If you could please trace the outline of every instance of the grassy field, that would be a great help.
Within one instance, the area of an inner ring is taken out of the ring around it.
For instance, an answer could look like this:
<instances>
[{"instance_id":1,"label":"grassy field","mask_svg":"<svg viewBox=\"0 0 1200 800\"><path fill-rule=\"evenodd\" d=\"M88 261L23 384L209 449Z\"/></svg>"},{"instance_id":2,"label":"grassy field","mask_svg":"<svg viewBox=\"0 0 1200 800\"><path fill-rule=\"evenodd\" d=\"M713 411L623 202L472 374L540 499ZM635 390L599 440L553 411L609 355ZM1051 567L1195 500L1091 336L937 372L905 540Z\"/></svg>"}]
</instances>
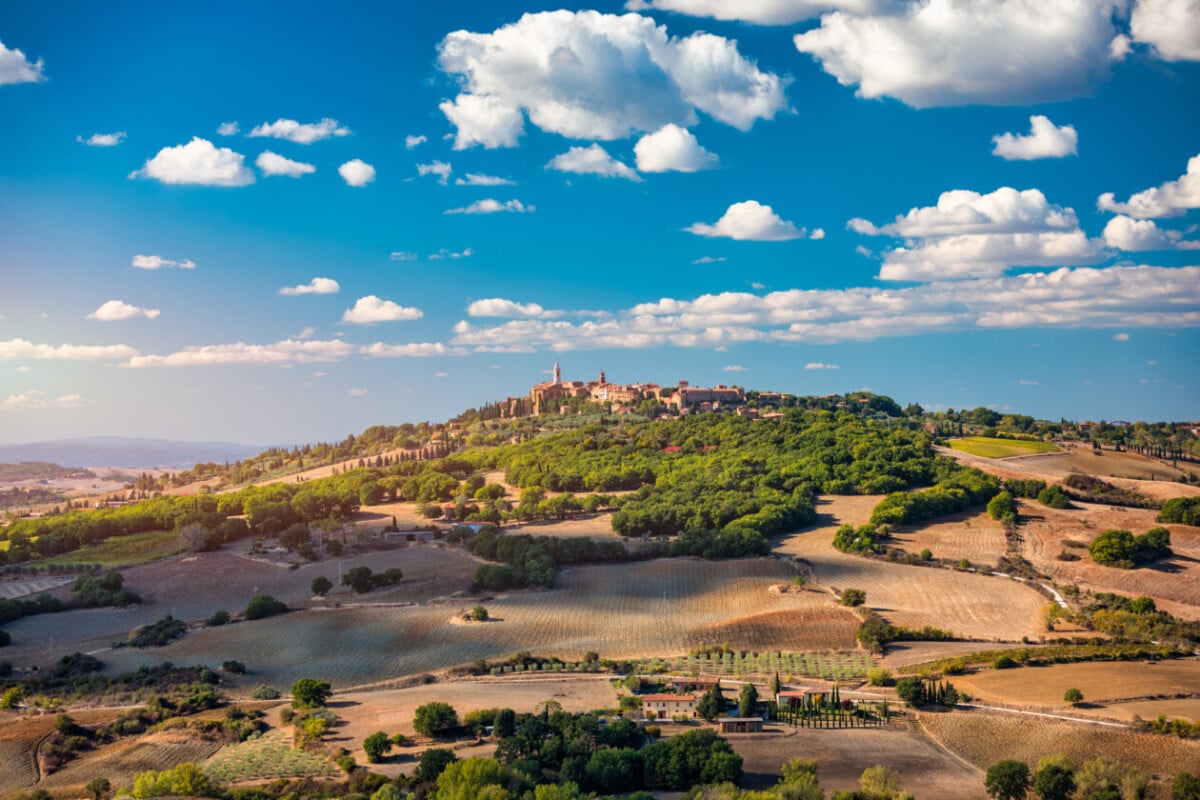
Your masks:
<instances>
[{"instance_id":1,"label":"grassy field","mask_svg":"<svg viewBox=\"0 0 1200 800\"><path fill-rule=\"evenodd\" d=\"M340 774L339 767L329 758L317 752L294 748L290 731L276 729L268 732L260 737L223 748L204 764L204 771L212 778L225 783L281 778L324 776L334 777Z\"/></svg>"},{"instance_id":2,"label":"grassy field","mask_svg":"<svg viewBox=\"0 0 1200 800\"><path fill-rule=\"evenodd\" d=\"M950 440L949 447L973 455L986 458L1004 458L1016 456L1059 452L1060 448L1055 444L1048 442L1006 439L978 436Z\"/></svg>"},{"instance_id":3,"label":"grassy field","mask_svg":"<svg viewBox=\"0 0 1200 800\"><path fill-rule=\"evenodd\" d=\"M127 567L148 562L184 551L178 533L174 531L151 531L143 533L114 537L96 545L36 562L39 566L54 565L99 564L103 568Z\"/></svg>"}]
</instances>

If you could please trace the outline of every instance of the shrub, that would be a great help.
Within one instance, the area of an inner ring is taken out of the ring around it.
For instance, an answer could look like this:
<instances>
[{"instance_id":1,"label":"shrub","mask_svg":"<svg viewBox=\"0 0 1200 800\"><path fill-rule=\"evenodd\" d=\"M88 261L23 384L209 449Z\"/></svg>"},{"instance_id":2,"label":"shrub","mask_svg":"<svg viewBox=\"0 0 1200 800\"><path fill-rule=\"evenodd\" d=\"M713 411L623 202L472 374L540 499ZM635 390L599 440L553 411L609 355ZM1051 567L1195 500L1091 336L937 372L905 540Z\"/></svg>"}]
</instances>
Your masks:
<instances>
[{"instance_id":1,"label":"shrub","mask_svg":"<svg viewBox=\"0 0 1200 800\"><path fill-rule=\"evenodd\" d=\"M1009 669L1019 667L1018 663L1008 655L1001 655L992 662L992 669Z\"/></svg>"},{"instance_id":2,"label":"shrub","mask_svg":"<svg viewBox=\"0 0 1200 800\"><path fill-rule=\"evenodd\" d=\"M244 613L245 619L250 620L260 619L284 613L289 610L286 604L269 595L263 594L252 598Z\"/></svg>"},{"instance_id":3,"label":"shrub","mask_svg":"<svg viewBox=\"0 0 1200 800\"><path fill-rule=\"evenodd\" d=\"M459 721L456 710L448 704L443 702L432 702L416 708L413 720L414 729L419 733L432 737L440 737L452 732L459 727Z\"/></svg>"},{"instance_id":4,"label":"shrub","mask_svg":"<svg viewBox=\"0 0 1200 800\"><path fill-rule=\"evenodd\" d=\"M242 675L246 673L246 667L244 663L236 660L229 660L222 663L222 668L231 674Z\"/></svg>"},{"instance_id":5,"label":"shrub","mask_svg":"<svg viewBox=\"0 0 1200 800\"><path fill-rule=\"evenodd\" d=\"M364 738L363 744L363 748L369 763L376 763L392 748L393 744L391 740L384 731L378 731Z\"/></svg>"},{"instance_id":6,"label":"shrub","mask_svg":"<svg viewBox=\"0 0 1200 800\"><path fill-rule=\"evenodd\" d=\"M311 583L311 590L314 595L324 597L333 587L332 582L324 576L316 576Z\"/></svg>"},{"instance_id":7,"label":"shrub","mask_svg":"<svg viewBox=\"0 0 1200 800\"><path fill-rule=\"evenodd\" d=\"M1045 488L1038 493L1037 498L1038 502L1047 507L1057 509L1066 509L1071 507L1071 501L1070 497L1064 490L1061 485L1055 484Z\"/></svg>"},{"instance_id":8,"label":"shrub","mask_svg":"<svg viewBox=\"0 0 1200 800\"><path fill-rule=\"evenodd\" d=\"M879 667L867 670L866 675L868 683L873 686L887 686L891 684L893 677L891 672L885 668Z\"/></svg>"},{"instance_id":9,"label":"shrub","mask_svg":"<svg viewBox=\"0 0 1200 800\"><path fill-rule=\"evenodd\" d=\"M866 594L864 590L855 588L847 588L842 592L841 599L842 606L855 607L865 604Z\"/></svg>"},{"instance_id":10,"label":"shrub","mask_svg":"<svg viewBox=\"0 0 1200 800\"><path fill-rule=\"evenodd\" d=\"M250 694L253 699L260 700L272 700L277 699L281 696L281 692L277 688L267 685L260 685L252 689Z\"/></svg>"},{"instance_id":11,"label":"shrub","mask_svg":"<svg viewBox=\"0 0 1200 800\"><path fill-rule=\"evenodd\" d=\"M1083 698L1082 692L1076 688L1069 688L1064 694L1064 702L1074 705L1082 702Z\"/></svg>"},{"instance_id":12,"label":"shrub","mask_svg":"<svg viewBox=\"0 0 1200 800\"><path fill-rule=\"evenodd\" d=\"M332 688L328 682L311 678L301 678L294 683L292 689L292 706L298 708L312 708L323 706L332 694Z\"/></svg>"},{"instance_id":13,"label":"shrub","mask_svg":"<svg viewBox=\"0 0 1200 800\"><path fill-rule=\"evenodd\" d=\"M486 608L481 605L475 605L469 613L470 618L476 621L485 621L489 619L489 614Z\"/></svg>"},{"instance_id":14,"label":"shrub","mask_svg":"<svg viewBox=\"0 0 1200 800\"><path fill-rule=\"evenodd\" d=\"M136 628L129 635L129 644L133 647L143 647L162 646L183 635L187 630L187 624L183 621L174 619L170 614L153 624Z\"/></svg>"},{"instance_id":15,"label":"shrub","mask_svg":"<svg viewBox=\"0 0 1200 800\"><path fill-rule=\"evenodd\" d=\"M206 626L213 627L225 625L230 622L231 616L227 610L218 610L211 615L206 621Z\"/></svg>"},{"instance_id":16,"label":"shrub","mask_svg":"<svg viewBox=\"0 0 1200 800\"><path fill-rule=\"evenodd\" d=\"M1010 522L1015 521L1017 512L1016 504L1011 494L1006 491L1001 491L992 498L988 503L986 508L990 517L996 520L1004 522Z\"/></svg>"}]
</instances>

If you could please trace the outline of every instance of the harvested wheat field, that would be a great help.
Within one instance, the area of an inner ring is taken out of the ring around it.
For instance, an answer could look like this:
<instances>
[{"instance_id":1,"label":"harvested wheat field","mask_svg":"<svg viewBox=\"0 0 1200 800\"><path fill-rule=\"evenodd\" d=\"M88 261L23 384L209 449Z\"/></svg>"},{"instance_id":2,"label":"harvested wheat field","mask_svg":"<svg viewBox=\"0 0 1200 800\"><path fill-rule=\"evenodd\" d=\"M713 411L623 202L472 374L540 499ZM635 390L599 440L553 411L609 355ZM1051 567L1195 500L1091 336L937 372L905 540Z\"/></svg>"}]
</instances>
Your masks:
<instances>
[{"instance_id":1,"label":"harvested wheat field","mask_svg":"<svg viewBox=\"0 0 1200 800\"><path fill-rule=\"evenodd\" d=\"M294 570L229 552L219 552L177 557L121 571L126 585L143 595L143 604L120 609L89 609L25 618L6 626L14 641L4 656L15 664L45 663L75 650L86 652L107 648L114 642L124 642L133 628L154 622L169 614L188 621L202 621L219 609L240 613L252 596L262 593L271 594L295 609L328 602L417 603L468 588L478 562L463 552L432 545L415 545L342 558L342 571L364 564L377 572L390 567L402 568L405 577L398 585L366 595L354 595L347 587L336 586L328 601L312 601L311 579L322 574L338 585L338 566L333 562L316 562Z\"/></svg>"},{"instance_id":2,"label":"harvested wheat field","mask_svg":"<svg viewBox=\"0 0 1200 800\"><path fill-rule=\"evenodd\" d=\"M779 594L769 588L791 578L792 566L778 559L751 559L723 562L679 559L624 565L587 566L562 572L558 588L479 600L460 599L446 603L399 607L361 607L308 611L257 622L195 630L169 646L142 651L125 648L101 656L117 672L168 659L179 664L217 664L229 659L243 660L250 670L246 683L266 682L285 687L300 676L319 675L341 688L450 667L482 658L497 659L521 651L577 659L590 650L612 658L680 655L699 645L719 645L727 641L734 649L821 650L855 648L856 615L816 592ZM482 601L495 621L477 625L453 625L449 619L461 608ZM733 638L738 621L781 612L792 612L793 627L787 617L768 617L770 636L745 624L746 642Z\"/></svg>"},{"instance_id":3,"label":"harvested wheat field","mask_svg":"<svg viewBox=\"0 0 1200 800\"><path fill-rule=\"evenodd\" d=\"M1182 699L1142 700L1107 704L1098 709L1082 708L1077 711L1082 715L1097 715L1129 722L1137 720L1153 720L1164 714L1169 719L1183 719L1193 722L1200 722L1200 698L1184 698Z\"/></svg>"},{"instance_id":4,"label":"harvested wheat field","mask_svg":"<svg viewBox=\"0 0 1200 800\"><path fill-rule=\"evenodd\" d=\"M164 770L184 762L202 762L222 748L222 743L206 739L193 732L182 729L174 729L119 740L112 744L84 754L67 764L60 770L45 777L38 783L38 787L73 796L85 796L84 785L96 777L108 778L114 786L131 786L137 773L152 770Z\"/></svg>"},{"instance_id":5,"label":"harvested wheat field","mask_svg":"<svg viewBox=\"0 0 1200 800\"><path fill-rule=\"evenodd\" d=\"M866 522L879 497L823 497L817 508L822 518L817 527L780 538L774 552L807 561L812 578L821 585L838 591L852 587L866 590L866 606L876 610L895 624L918 628L928 626L946 629L958 636L982 640L1018 640L1025 636L1035 638L1046 633L1038 618L1046 599L1035 591L1014 581L946 569L910 566L838 552L831 543L838 524L858 525Z\"/></svg>"},{"instance_id":6,"label":"harvested wheat field","mask_svg":"<svg viewBox=\"0 0 1200 800\"><path fill-rule=\"evenodd\" d=\"M925 549L929 550L935 559L957 562L964 558L976 565L995 566L1006 551L1006 540L1003 526L984 511L978 510L949 515L924 524L898 527L892 530L892 543L907 553L918 554Z\"/></svg>"},{"instance_id":7,"label":"harvested wheat field","mask_svg":"<svg viewBox=\"0 0 1200 800\"><path fill-rule=\"evenodd\" d=\"M975 653L985 649L990 650L1017 649L1028 646L1020 642L998 643L988 643L985 647L977 642L962 642L914 641L888 643L883 659L877 659L877 665L894 670L905 667L934 661L944 658Z\"/></svg>"},{"instance_id":8,"label":"harvested wheat field","mask_svg":"<svg viewBox=\"0 0 1200 800\"><path fill-rule=\"evenodd\" d=\"M35 750L41 741L55 730L56 715L26 717L3 711L0 715L0 792L31 786L38 780L38 769L35 757ZM117 712L110 710L80 710L71 712L73 719L80 724L89 724L107 722L115 718Z\"/></svg>"},{"instance_id":9,"label":"harvested wheat field","mask_svg":"<svg viewBox=\"0 0 1200 800\"><path fill-rule=\"evenodd\" d=\"M1180 771L1195 770L1200 761L1200 740L1187 740L1091 724L1072 723L1018 715L963 710L946 713L921 714L921 723L931 735L953 752L981 769L1005 758L1018 759L1034 766L1045 755L1064 754L1077 764L1102 756L1145 770L1168 780Z\"/></svg>"},{"instance_id":10,"label":"harvested wheat field","mask_svg":"<svg viewBox=\"0 0 1200 800\"><path fill-rule=\"evenodd\" d=\"M937 451L960 462L1006 478L1036 478L1049 482L1060 482L1068 473L1081 473L1099 476L1125 488L1134 488L1158 499L1196 493L1195 488L1176 483L1183 472L1165 463L1134 453L1105 450L1100 455L1094 454L1090 446L1064 445L1064 452L995 459L970 454L949 448L937 447Z\"/></svg>"},{"instance_id":11,"label":"harvested wheat field","mask_svg":"<svg viewBox=\"0 0 1200 800\"><path fill-rule=\"evenodd\" d=\"M748 788L764 788L778 781L783 763L796 758L818 760L818 778L826 792L857 790L862 770L880 763L898 772L902 789L923 800L952 800L984 798L983 773L947 752L934 740L917 728L898 722L885 729L796 729L778 725L783 734L771 736L730 736L730 744L744 758L742 785Z\"/></svg>"},{"instance_id":12,"label":"harvested wheat field","mask_svg":"<svg viewBox=\"0 0 1200 800\"><path fill-rule=\"evenodd\" d=\"M1106 703L1118 700L1200 693L1200 660L1174 660L1150 662L1096 662L982 671L953 678L955 686L972 694L981 702L1000 702L1011 705L1027 705L1069 707L1062 698L1068 688L1079 688L1088 704Z\"/></svg>"},{"instance_id":13,"label":"harvested wheat field","mask_svg":"<svg viewBox=\"0 0 1200 800\"><path fill-rule=\"evenodd\" d=\"M1131 596L1146 595L1152 597L1163 609L1188 619L1200 619L1200 528L1174 524L1166 526L1171 534L1171 546L1176 556L1134 569L1127 570L1095 564L1085 549L1097 535L1108 529L1126 529L1137 535L1159 525L1154 520L1156 511L1079 503L1072 509L1056 510L1025 500L1019 502L1019 512L1023 521L1021 530L1025 538L1024 555L1038 568L1060 585L1077 584L1082 589L1095 592L1112 591ZM1062 561L1057 557L1065 551L1080 557L1078 561Z\"/></svg>"}]
</instances>

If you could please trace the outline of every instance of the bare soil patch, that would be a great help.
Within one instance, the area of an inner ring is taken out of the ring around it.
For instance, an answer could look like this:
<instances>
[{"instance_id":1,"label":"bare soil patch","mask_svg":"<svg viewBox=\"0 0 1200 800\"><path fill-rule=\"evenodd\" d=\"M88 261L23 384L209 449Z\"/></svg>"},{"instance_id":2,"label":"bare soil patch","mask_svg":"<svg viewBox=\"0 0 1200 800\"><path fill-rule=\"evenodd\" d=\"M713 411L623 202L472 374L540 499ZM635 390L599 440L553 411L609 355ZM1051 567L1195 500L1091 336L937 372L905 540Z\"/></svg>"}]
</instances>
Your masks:
<instances>
[{"instance_id":1,"label":"bare soil patch","mask_svg":"<svg viewBox=\"0 0 1200 800\"><path fill-rule=\"evenodd\" d=\"M1143 769L1168 781L1179 771L1195 769L1200 760L1200 740L1188 740L1084 724L1054 721L1040 718L1032 724L1029 717L970 710L958 710L948 713L921 713L921 723L929 733L950 750L981 769L1005 758L1018 759L1034 765L1044 756L1062 753L1077 764L1102 756Z\"/></svg>"},{"instance_id":2,"label":"bare soil patch","mask_svg":"<svg viewBox=\"0 0 1200 800\"><path fill-rule=\"evenodd\" d=\"M1165 695L1200 694L1200 660L1153 662L1099 662L1068 664L1000 670L987 670L953 678L955 685L977 697L980 702L1001 702L1006 704L1069 707L1062 698L1068 688L1078 688L1088 704Z\"/></svg>"},{"instance_id":3,"label":"bare soil patch","mask_svg":"<svg viewBox=\"0 0 1200 800\"><path fill-rule=\"evenodd\" d=\"M919 729L897 723L889 728L832 730L783 728L787 734L770 737L730 737L731 745L743 758L745 776L742 783L749 788L765 788L778 780L782 764L794 758L816 759L818 763L818 776L825 792L857 790L862 772L867 768L880 763L900 773L901 788L924 800L950 800L985 798L982 772L953 756Z\"/></svg>"},{"instance_id":4,"label":"bare soil patch","mask_svg":"<svg viewBox=\"0 0 1200 800\"><path fill-rule=\"evenodd\" d=\"M976 565L996 565L1007 549L1003 526L982 510L964 512L941 518L921 525L900 527L893 530L893 542L907 553L918 554L925 549L931 550L933 558L957 562L964 558Z\"/></svg>"}]
</instances>

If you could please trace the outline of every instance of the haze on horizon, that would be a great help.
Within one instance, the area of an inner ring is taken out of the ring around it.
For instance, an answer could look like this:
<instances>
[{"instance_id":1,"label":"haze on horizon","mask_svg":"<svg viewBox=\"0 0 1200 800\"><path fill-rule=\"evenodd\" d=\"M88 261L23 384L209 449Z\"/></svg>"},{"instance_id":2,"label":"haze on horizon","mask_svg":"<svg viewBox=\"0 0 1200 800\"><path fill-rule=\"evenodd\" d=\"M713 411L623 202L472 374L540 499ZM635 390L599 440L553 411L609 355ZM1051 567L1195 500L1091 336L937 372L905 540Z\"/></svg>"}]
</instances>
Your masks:
<instances>
[{"instance_id":1,"label":"haze on horizon","mask_svg":"<svg viewBox=\"0 0 1200 800\"><path fill-rule=\"evenodd\" d=\"M643 0L565 6L507 2L438 4L214 3L195 8L145 2L76 8L65 17L46 4L17 0L0 19L0 442L102 434L265 443L332 441L373 424L445 419L468 407L524 393L560 359L566 379L734 384L806 395L866 389L934 409L985 406L1051 419L1191 420L1200 417L1200 25L1195 4L1082 0L897 0L896 4Z\"/></svg>"}]
</instances>

